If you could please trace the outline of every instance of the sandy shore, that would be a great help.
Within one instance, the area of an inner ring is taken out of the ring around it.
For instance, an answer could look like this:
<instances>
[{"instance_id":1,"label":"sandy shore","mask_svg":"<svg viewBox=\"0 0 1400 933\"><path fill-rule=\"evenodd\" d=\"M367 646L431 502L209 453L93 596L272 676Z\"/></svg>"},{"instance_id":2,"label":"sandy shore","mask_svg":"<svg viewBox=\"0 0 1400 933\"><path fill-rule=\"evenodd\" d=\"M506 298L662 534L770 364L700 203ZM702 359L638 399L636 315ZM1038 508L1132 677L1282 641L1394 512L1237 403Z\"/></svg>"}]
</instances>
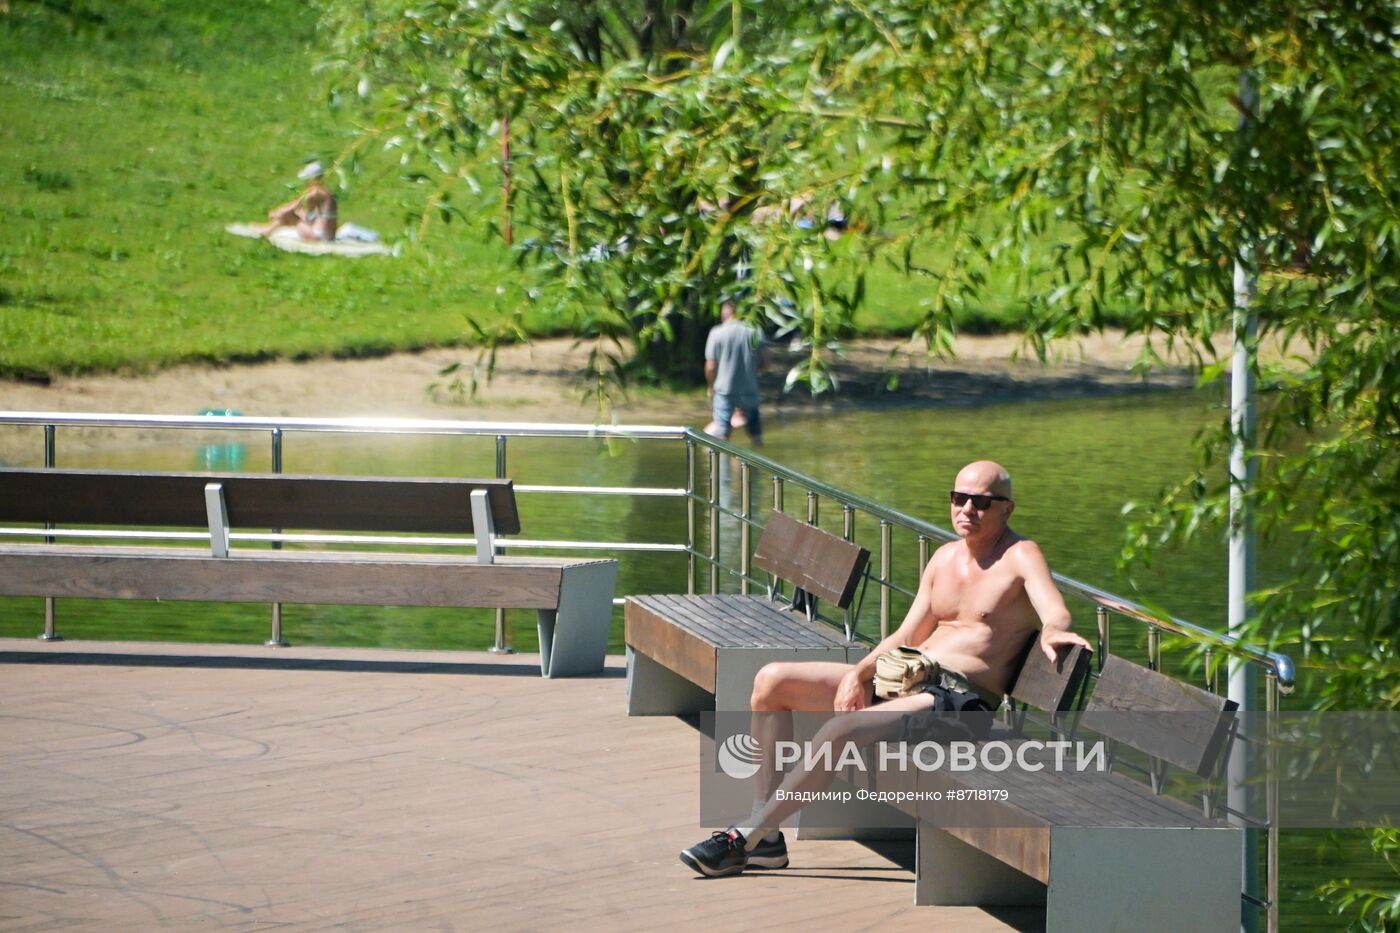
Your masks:
<instances>
[{"instance_id":1,"label":"sandy shore","mask_svg":"<svg viewBox=\"0 0 1400 933\"><path fill-rule=\"evenodd\" d=\"M554 339L501 349L490 381L482 368L476 396L446 391L441 370L456 362L469 368L479 355L472 349L447 348L368 359L329 359L226 366L192 365L176 367L146 376L106 375L55 378L48 384L0 380L0 411L192 414L211 408L264 417L393 417L468 420L691 425L700 428L710 419L703 390L676 393L645 389L612 400L606 410L585 397L581 378L591 346L566 339ZM777 419L839 409L899 406L964 405L1035 398L1081 397L1189 386L1196 378L1183 360L1155 369L1146 376L1132 372L1144 346L1142 338L1109 333L1056 347L1053 357L1042 365L1016 335L960 337L954 358L927 355L921 344L895 340L864 340L844 348L835 363L841 390L814 398L802 388L783 393L785 373L800 357L780 350L772 351L762 385L764 413ZM0 428L0 463L30 461L34 450L33 428ZM105 431L65 432L64 449L101 447L112 442ZM122 431L122 446L163 442L162 431Z\"/></svg>"},{"instance_id":2,"label":"sandy shore","mask_svg":"<svg viewBox=\"0 0 1400 933\"><path fill-rule=\"evenodd\" d=\"M184 365L146 376L105 375L56 378L48 385L0 381L0 409L34 411L194 414L205 408L233 409L247 415L320 417L383 416L485 420L594 421L601 416L597 404L584 398L580 378L590 346L561 338L501 349L489 383L483 369L476 397L457 396L441 387L448 379L438 374L450 364L475 362L475 350L448 348L369 359L286 361L230 366ZM1019 336L964 337L958 340L956 357L941 359L926 354L920 344L893 340L862 341L846 347L835 363L842 390L813 399L800 389L784 395L782 385L786 369L799 357L778 350L764 375L764 406L786 412L889 405L968 404L1032 397L1067 397L1189 385L1195 377L1181 361L1143 376L1130 371L1142 351L1143 339L1109 333L1056 348L1054 358L1044 365L1025 352L1019 361L1011 358L1022 345ZM641 389L615 401L604 417L628 423L653 422L703 424L707 408L703 393L666 393Z\"/></svg>"}]
</instances>

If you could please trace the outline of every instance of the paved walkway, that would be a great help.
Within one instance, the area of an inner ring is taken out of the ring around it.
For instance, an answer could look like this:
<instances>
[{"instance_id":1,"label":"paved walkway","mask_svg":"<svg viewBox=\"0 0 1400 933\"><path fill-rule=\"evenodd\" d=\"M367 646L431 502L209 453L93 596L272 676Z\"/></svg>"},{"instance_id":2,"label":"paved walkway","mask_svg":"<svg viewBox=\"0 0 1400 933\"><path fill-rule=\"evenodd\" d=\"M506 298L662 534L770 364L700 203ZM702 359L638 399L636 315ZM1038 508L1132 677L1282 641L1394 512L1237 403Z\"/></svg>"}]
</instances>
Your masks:
<instances>
[{"instance_id":1,"label":"paved walkway","mask_svg":"<svg viewBox=\"0 0 1400 933\"><path fill-rule=\"evenodd\" d=\"M713 922L718 929L1034 931L1043 923L1041 912L913 907L909 847L893 853L905 867L856 842L796 842L793 869L717 880L696 879L674 853L698 839L698 740L692 725L672 717L627 719L620 658L600 677L543 681L535 658L468 653L126 644L0 640L0 930L317 929L360 930L648 930Z\"/></svg>"}]
</instances>

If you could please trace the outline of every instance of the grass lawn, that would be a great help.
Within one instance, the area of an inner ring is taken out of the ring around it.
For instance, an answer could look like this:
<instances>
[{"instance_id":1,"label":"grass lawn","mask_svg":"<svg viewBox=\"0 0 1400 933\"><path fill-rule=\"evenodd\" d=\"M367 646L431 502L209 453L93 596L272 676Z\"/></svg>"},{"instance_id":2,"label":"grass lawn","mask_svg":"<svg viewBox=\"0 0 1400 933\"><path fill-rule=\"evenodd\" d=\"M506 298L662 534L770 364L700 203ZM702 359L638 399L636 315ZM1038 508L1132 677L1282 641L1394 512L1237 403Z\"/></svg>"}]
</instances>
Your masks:
<instances>
[{"instance_id":1,"label":"grass lawn","mask_svg":"<svg viewBox=\"0 0 1400 933\"><path fill-rule=\"evenodd\" d=\"M314 74L314 14L307 4L256 0L230 5L138 0L99 7L104 23L75 21L34 3L19 0L0 18L0 270L0 374L148 368L180 361L367 354L458 341L465 314L491 310L497 283L509 274L505 251L458 227L436 228L422 248L409 248L402 257L352 261L295 255L223 233L225 223L260 219L269 206L288 198L302 160L312 154L334 155L349 138L324 103L324 80ZM400 234L404 216L392 184L356 190L342 197L341 217L388 234Z\"/></svg>"},{"instance_id":2,"label":"grass lawn","mask_svg":"<svg viewBox=\"0 0 1400 933\"><path fill-rule=\"evenodd\" d=\"M331 158L347 144L353 128L325 104L326 80L312 68L320 56L312 6L291 0L246 0L237 4L208 4L191 0L127 0L121 4L13 2L0 15L0 314L0 376L159 368L179 362L370 354L462 342L466 314L486 319L509 310L518 277L505 250L474 225L434 226L400 255L352 261L284 253L260 241L236 238L222 231L229 222L257 220L296 189L295 173L310 154ZM881 264L869 273L869 304L857 320L868 333L908 333L932 287L927 279L910 279ZM412 192L387 178L342 192L340 216L398 239L404 232ZM984 331L1017 327L1019 306L1009 292L964 315L962 327ZM533 333L566 332L568 323L537 318L524 321Z\"/></svg>"}]
</instances>

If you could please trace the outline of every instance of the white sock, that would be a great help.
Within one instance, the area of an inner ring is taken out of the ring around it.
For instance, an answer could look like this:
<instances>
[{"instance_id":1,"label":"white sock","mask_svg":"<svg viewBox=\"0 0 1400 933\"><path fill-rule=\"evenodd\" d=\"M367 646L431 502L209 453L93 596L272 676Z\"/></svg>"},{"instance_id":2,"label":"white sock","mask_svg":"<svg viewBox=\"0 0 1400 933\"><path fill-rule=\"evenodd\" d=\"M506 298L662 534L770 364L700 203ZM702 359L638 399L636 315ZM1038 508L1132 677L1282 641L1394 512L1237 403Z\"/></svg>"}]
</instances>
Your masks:
<instances>
[{"instance_id":1,"label":"white sock","mask_svg":"<svg viewBox=\"0 0 1400 933\"><path fill-rule=\"evenodd\" d=\"M776 828L770 829L755 825L756 826L744 826L736 827L745 839L745 850L750 850L756 847L760 841L773 842L778 840L780 831Z\"/></svg>"}]
</instances>

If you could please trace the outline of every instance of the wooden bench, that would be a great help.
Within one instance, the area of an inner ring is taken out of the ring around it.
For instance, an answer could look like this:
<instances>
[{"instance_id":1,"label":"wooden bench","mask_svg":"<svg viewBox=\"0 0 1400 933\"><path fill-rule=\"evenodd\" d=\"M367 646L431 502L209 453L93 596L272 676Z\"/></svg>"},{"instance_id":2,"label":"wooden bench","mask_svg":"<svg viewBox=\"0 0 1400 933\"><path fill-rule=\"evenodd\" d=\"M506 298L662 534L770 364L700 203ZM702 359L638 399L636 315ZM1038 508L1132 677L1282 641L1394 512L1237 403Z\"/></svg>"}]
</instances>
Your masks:
<instances>
[{"instance_id":1,"label":"wooden bench","mask_svg":"<svg viewBox=\"0 0 1400 933\"><path fill-rule=\"evenodd\" d=\"M536 609L544 677L596 672L603 668L618 564L613 560L497 556L494 536L519 532L520 524L510 480L342 477L271 474L172 473L0 468L0 522L119 527L92 532L95 537L129 535L133 526L206 528L208 547L52 543L63 535L45 535L41 543L21 543L10 535L0 539L0 594L22 596ZM286 528L323 532L394 532L423 535L475 535L475 554L404 552L411 538L297 536L318 549L283 548ZM324 549L332 541L392 545L394 551ZM232 528L273 530L237 535L263 547L230 547Z\"/></svg>"},{"instance_id":2,"label":"wooden bench","mask_svg":"<svg viewBox=\"0 0 1400 933\"><path fill-rule=\"evenodd\" d=\"M989 906L1046 905L1048 930L1147 929L1236 930L1241 916L1243 832L1134 779L1113 772L881 770L867 751L865 768L842 771L832 791L942 796L937 802L915 798L896 804L899 814L866 802L809 804L798 819L803 838L887 837L912 824L917 834L915 903ZM869 650L810 620L807 615L753 596L639 596L625 601L630 714L685 714L707 709L747 711L754 673L772 660L857 660ZM1011 705L991 737L1020 752L1039 726L1050 737L1097 741L1073 730L1092 722L1106 738L1196 776L1215 772L1229 739L1232 702L1117 657L1107 657L1087 705L1082 705L1092 656L1081 648L1065 651L1052 663L1031 637L1008 693ZM869 557L861 548L774 512L753 557L758 567L845 607ZM1006 800L949 801L946 796L980 792L1007 791Z\"/></svg>"},{"instance_id":3,"label":"wooden bench","mask_svg":"<svg viewBox=\"0 0 1400 933\"><path fill-rule=\"evenodd\" d=\"M1039 754L1046 770L876 771L846 779L869 790L942 793L944 801L918 800L897 805L917 819L916 904L997 906L1045 904L1048 930L1125 929L1238 930L1241 914L1243 831L1119 772L1052 770L1049 753ZM1153 779L1167 763L1201 779L1214 773L1229 742L1233 702L1117 657L1108 656L1082 715L1070 713L1088 665L1088 653L1076 648L1053 665L1033 647L1009 693L1014 702L1055 713L1061 735L1089 743L1101 738L1133 748L1153 760ZM1018 714L990 737L1018 750L1027 739ZM948 801L948 793L974 794L1006 791L1007 800Z\"/></svg>"},{"instance_id":4,"label":"wooden bench","mask_svg":"<svg viewBox=\"0 0 1400 933\"><path fill-rule=\"evenodd\" d=\"M754 675L766 663L782 660L849 662L862 657L869 649L814 619L818 600L828 600L843 610L851 605L870 556L867 550L774 510L769 517L752 558L754 566L795 587L790 604L780 604L764 596L732 595L658 595L629 597L625 603L629 715L672 715L704 710L749 710Z\"/></svg>"}]
</instances>

